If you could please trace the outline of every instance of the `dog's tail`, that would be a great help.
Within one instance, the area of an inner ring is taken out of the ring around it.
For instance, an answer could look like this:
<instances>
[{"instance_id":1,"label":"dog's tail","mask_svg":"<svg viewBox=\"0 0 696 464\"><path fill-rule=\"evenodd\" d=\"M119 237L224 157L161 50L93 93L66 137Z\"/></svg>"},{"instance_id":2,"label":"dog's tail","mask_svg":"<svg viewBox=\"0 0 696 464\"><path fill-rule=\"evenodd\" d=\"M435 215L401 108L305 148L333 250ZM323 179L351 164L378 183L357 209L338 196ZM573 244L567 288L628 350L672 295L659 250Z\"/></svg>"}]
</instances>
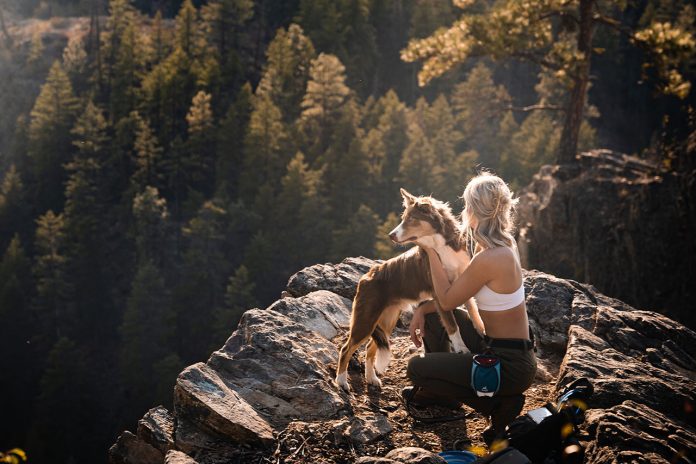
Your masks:
<instances>
[{"instance_id":1,"label":"dog's tail","mask_svg":"<svg viewBox=\"0 0 696 464\"><path fill-rule=\"evenodd\" d=\"M381 327L377 326L371 336L373 341L377 347L377 351L374 368L379 375L385 371L391 359L391 354L389 338Z\"/></svg>"}]
</instances>

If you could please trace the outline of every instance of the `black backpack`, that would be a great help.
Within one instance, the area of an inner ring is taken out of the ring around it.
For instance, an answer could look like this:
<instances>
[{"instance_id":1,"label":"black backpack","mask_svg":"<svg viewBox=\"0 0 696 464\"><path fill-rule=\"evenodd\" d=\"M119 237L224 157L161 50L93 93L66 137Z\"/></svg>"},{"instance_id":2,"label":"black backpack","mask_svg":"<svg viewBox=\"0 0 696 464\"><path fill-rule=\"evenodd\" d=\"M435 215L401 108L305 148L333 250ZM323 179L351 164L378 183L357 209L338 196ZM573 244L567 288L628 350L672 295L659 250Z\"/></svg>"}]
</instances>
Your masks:
<instances>
[{"instance_id":1,"label":"black backpack","mask_svg":"<svg viewBox=\"0 0 696 464\"><path fill-rule=\"evenodd\" d=\"M503 437L509 446L515 448L529 458L531 462L540 464L571 463L582 463L584 456L584 450L576 438L577 426L584 421L584 412L587 408L587 402L593 392L593 387L587 378L580 378L565 386L558 397L556 405L547 404L543 413L547 415L539 422L535 421L528 413L517 418L507 426Z\"/></svg>"}]
</instances>

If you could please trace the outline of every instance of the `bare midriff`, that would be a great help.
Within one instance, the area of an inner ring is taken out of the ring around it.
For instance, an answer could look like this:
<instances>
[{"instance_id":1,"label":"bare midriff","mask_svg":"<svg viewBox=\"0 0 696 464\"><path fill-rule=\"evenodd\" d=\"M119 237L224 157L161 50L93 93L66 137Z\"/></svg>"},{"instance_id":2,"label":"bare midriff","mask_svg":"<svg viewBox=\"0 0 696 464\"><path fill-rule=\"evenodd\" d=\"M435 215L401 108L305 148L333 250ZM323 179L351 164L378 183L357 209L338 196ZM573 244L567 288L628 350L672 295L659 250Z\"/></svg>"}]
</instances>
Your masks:
<instances>
[{"instance_id":1,"label":"bare midriff","mask_svg":"<svg viewBox=\"0 0 696 464\"><path fill-rule=\"evenodd\" d=\"M478 310L486 329L486 335L492 338L529 339L529 335L528 320L525 303L523 303L515 307L507 310L497 311Z\"/></svg>"}]
</instances>

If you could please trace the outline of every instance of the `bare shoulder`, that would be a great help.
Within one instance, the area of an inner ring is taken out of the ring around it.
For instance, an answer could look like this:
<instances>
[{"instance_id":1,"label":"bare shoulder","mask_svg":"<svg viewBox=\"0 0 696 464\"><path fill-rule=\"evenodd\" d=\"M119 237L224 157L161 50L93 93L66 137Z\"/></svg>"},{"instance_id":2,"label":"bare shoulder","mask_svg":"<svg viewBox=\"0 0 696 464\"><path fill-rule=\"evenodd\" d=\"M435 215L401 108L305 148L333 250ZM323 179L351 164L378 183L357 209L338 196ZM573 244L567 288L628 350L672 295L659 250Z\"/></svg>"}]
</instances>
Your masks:
<instances>
[{"instance_id":1,"label":"bare shoulder","mask_svg":"<svg viewBox=\"0 0 696 464\"><path fill-rule=\"evenodd\" d=\"M471 262L477 261L479 265L488 266L492 266L507 265L512 262L516 262L515 252L509 247L505 246L500 246L498 247L486 249L476 254Z\"/></svg>"}]
</instances>

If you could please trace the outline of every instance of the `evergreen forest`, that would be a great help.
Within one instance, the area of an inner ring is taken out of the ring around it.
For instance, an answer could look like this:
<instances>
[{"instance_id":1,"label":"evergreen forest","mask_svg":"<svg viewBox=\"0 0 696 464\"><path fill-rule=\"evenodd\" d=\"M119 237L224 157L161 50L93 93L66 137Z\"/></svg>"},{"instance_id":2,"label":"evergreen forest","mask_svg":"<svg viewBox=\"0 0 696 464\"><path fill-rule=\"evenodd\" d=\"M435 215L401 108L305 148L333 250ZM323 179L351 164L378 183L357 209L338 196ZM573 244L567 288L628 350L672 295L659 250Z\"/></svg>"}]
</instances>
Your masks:
<instances>
[{"instance_id":1,"label":"evergreen forest","mask_svg":"<svg viewBox=\"0 0 696 464\"><path fill-rule=\"evenodd\" d=\"M279 296L290 276L305 266L359 255L385 259L401 252L386 235L400 221L400 186L417 195L433 195L461 211L459 198L468 179L483 168L499 174L519 193L542 165L568 161L562 154L602 147L651 159L669 170L694 169L694 162L677 158L672 149L694 129L695 38L696 8L689 0L454 0L0 0L0 450L19 447L27 451L30 463L103 463L118 431L133 427L146 410L161 403L170 408L176 375L187 365L204 360L230 336L246 308L265 307Z\"/></svg>"}]
</instances>

